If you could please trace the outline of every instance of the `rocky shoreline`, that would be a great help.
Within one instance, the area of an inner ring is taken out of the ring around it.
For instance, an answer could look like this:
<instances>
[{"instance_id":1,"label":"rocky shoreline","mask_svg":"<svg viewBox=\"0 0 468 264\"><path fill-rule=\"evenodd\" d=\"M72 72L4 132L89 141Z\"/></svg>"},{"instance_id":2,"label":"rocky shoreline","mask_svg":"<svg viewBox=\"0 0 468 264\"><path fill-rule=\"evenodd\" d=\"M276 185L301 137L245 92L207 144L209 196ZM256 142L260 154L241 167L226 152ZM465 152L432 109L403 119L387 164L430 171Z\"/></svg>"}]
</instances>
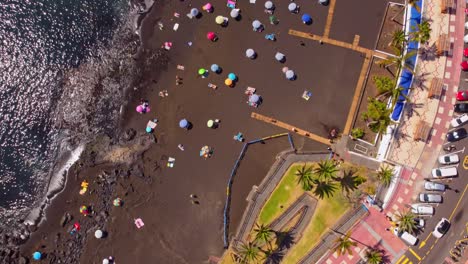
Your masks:
<instances>
[{"instance_id":1,"label":"rocky shoreline","mask_svg":"<svg viewBox=\"0 0 468 264\"><path fill-rule=\"evenodd\" d=\"M141 162L137 162L148 148L157 141L153 135L137 132L129 128L116 138L106 135L99 136L97 140L87 145L79 160L66 172L67 181L63 189L58 191L57 196L52 198L53 207L62 207L56 204L55 197L61 200L70 198L69 188L77 182L78 175L86 173L91 167L93 171L102 170L95 181L100 188L93 189L89 192L99 199L90 205L93 210L92 219L95 221L84 221L81 225L82 229L90 231L85 233L78 233L73 237L62 237L59 232L54 235L40 230L37 225L26 224L23 219L18 220L15 228L0 229L0 264L30 263L30 254L31 245L36 243L38 239L53 241L55 248L42 255L45 263L78 263L87 237L92 231L98 228L104 229L109 218L109 211L112 206L112 196L115 186L121 181L125 181L130 175L139 177L150 182L151 178L146 178L142 170ZM157 52L148 56L148 52L141 48L142 39L140 29L143 20L153 7L154 1L150 0L130 0L134 24L134 33L140 37L140 44L138 50L134 56L136 66L140 67L139 76L135 76L134 84L137 85L145 72L144 67L161 63L158 59L162 53ZM62 229L68 227L78 215L75 210L67 210L54 225ZM49 221L48 215L53 213L46 212L45 219L38 219L40 223ZM126 192L130 193L134 191L130 186ZM48 211L49 206L45 205L43 211ZM119 135L119 128L115 134ZM128 90L127 94L132 92Z\"/></svg>"}]
</instances>

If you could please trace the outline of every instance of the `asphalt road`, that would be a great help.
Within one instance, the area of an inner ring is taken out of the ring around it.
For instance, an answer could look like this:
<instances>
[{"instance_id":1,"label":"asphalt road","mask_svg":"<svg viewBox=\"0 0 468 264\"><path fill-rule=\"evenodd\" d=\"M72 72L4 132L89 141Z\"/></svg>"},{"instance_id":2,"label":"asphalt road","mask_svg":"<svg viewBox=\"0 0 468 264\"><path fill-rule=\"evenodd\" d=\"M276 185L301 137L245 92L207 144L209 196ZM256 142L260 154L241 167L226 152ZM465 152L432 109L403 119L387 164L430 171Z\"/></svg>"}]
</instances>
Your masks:
<instances>
[{"instance_id":1,"label":"asphalt road","mask_svg":"<svg viewBox=\"0 0 468 264\"><path fill-rule=\"evenodd\" d=\"M468 232L468 215L465 211L468 204L468 170L463 167L462 161L468 153L466 149L468 138L455 143L445 143L444 146L453 144L457 147L453 152L458 154L461 161L458 167L458 177L446 180L440 180L439 182L446 184L448 188L443 195L443 203L438 205L436 204L433 206L436 208L435 215L426 219L426 226L422 233L418 235L419 241L417 245L409 248L407 252L396 261L397 264L426 263L436 264L443 263L450 255L449 251L453 248L457 240L462 239ZM438 240L431 234L435 227L443 216L451 221L451 226L448 233ZM464 128L468 128L468 125L465 124ZM442 149L441 154L446 153ZM439 164L434 164L435 168Z\"/></svg>"}]
</instances>

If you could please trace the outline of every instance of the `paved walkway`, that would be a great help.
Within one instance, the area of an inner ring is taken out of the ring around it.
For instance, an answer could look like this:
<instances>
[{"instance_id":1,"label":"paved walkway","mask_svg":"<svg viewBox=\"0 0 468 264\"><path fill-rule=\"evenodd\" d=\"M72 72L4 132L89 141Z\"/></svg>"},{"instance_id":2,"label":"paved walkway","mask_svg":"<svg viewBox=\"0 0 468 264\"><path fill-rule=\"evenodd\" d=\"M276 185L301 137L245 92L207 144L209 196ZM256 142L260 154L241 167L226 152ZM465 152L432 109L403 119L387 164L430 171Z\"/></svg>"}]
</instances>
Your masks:
<instances>
[{"instance_id":1,"label":"paved walkway","mask_svg":"<svg viewBox=\"0 0 468 264\"><path fill-rule=\"evenodd\" d=\"M460 76L461 49L463 49L464 17L458 17L454 14L444 14L440 12L440 0L424 0L423 17L430 19L432 30L430 42L431 46L437 41L439 35L444 33L448 34L453 46L453 57L430 57L425 60L418 58L417 75L410 96L410 101L405 108L395 141L392 145L387 159L402 166L399 182L387 207L381 213L371 207L369 216L353 230L352 238L363 243L353 248L354 256L338 256L332 252L321 263L329 264L336 263L344 264L349 263L358 263L361 259L359 254L364 254L365 248L362 244L369 246L376 246L386 252L389 261L401 260L404 252L407 247L401 240L386 230L390 225L385 215L407 210L407 205L413 202L415 197L422 187L423 179L428 176L441 150L449 124L453 114L453 106ZM413 141L414 130L421 119L434 128L427 142ZM435 77L443 79L446 88L440 98L428 99L428 92L431 79ZM458 9L462 10L466 7L464 1L458 1Z\"/></svg>"}]
</instances>

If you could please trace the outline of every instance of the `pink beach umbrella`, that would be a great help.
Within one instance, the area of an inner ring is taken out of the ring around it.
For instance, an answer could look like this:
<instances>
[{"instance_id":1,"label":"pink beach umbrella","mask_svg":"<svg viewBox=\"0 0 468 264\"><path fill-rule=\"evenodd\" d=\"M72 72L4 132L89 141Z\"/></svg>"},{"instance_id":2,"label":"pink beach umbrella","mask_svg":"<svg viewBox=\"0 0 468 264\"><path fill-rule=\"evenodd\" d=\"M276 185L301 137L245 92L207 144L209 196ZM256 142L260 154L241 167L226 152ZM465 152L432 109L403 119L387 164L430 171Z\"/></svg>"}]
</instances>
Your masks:
<instances>
[{"instance_id":1,"label":"pink beach umbrella","mask_svg":"<svg viewBox=\"0 0 468 264\"><path fill-rule=\"evenodd\" d=\"M217 37L215 33L213 32L209 32L207 33L207 37L210 41L214 41L213 42L217 40Z\"/></svg>"},{"instance_id":2,"label":"pink beach umbrella","mask_svg":"<svg viewBox=\"0 0 468 264\"><path fill-rule=\"evenodd\" d=\"M146 113L150 112L150 108L148 107L145 108L143 105L139 105L136 107L136 111L139 113Z\"/></svg>"},{"instance_id":3,"label":"pink beach umbrella","mask_svg":"<svg viewBox=\"0 0 468 264\"><path fill-rule=\"evenodd\" d=\"M465 48L463 52L463 55L466 57L468 57L468 48Z\"/></svg>"},{"instance_id":4,"label":"pink beach umbrella","mask_svg":"<svg viewBox=\"0 0 468 264\"><path fill-rule=\"evenodd\" d=\"M213 11L213 7L211 3L206 3L202 8L203 10L209 12L207 13L211 13Z\"/></svg>"}]
</instances>

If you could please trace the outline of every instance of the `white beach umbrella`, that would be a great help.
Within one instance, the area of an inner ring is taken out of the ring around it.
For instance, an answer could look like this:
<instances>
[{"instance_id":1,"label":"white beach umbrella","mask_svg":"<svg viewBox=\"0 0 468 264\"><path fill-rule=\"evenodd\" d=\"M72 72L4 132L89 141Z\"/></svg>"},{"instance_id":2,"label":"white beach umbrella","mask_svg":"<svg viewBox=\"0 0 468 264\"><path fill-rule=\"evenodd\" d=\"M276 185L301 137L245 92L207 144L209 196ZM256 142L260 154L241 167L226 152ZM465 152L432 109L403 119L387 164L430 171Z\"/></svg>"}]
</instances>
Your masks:
<instances>
[{"instance_id":1,"label":"white beach umbrella","mask_svg":"<svg viewBox=\"0 0 468 264\"><path fill-rule=\"evenodd\" d=\"M468 43L468 35L465 35L463 39L465 43Z\"/></svg>"},{"instance_id":2,"label":"white beach umbrella","mask_svg":"<svg viewBox=\"0 0 468 264\"><path fill-rule=\"evenodd\" d=\"M100 230L96 230L95 233L95 237L99 239L103 237L103 232Z\"/></svg>"},{"instance_id":3,"label":"white beach umbrella","mask_svg":"<svg viewBox=\"0 0 468 264\"><path fill-rule=\"evenodd\" d=\"M261 26L262 25L260 21L258 20L254 20L252 23L253 28L255 29L259 29Z\"/></svg>"},{"instance_id":4,"label":"white beach umbrella","mask_svg":"<svg viewBox=\"0 0 468 264\"><path fill-rule=\"evenodd\" d=\"M285 74L287 79L293 79L295 75L294 71L291 70L287 70Z\"/></svg>"},{"instance_id":5,"label":"white beach umbrella","mask_svg":"<svg viewBox=\"0 0 468 264\"><path fill-rule=\"evenodd\" d=\"M266 9L272 9L273 7L273 3L270 1L266 1L264 6L265 6Z\"/></svg>"},{"instance_id":6,"label":"white beach umbrella","mask_svg":"<svg viewBox=\"0 0 468 264\"><path fill-rule=\"evenodd\" d=\"M280 62L281 62L285 59L285 55L279 52L278 51L275 55L275 59Z\"/></svg>"},{"instance_id":7,"label":"white beach umbrella","mask_svg":"<svg viewBox=\"0 0 468 264\"><path fill-rule=\"evenodd\" d=\"M256 54L254 50L252 49L247 49L246 51L246 55L247 57L252 59L254 58Z\"/></svg>"},{"instance_id":8,"label":"white beach umbrella","mask_svg":"<svg viewBox=\"0 0 468 264\"><path fill-rule=\"evenodd\" d=\"M328 0L318 0L319 3L323 5L324 5L328 4Z\"/></svg>"},{"instance_id":9,"label":"white beach umbrella","mask_svg":"<svg viewBox=\"0 0 468 264\"><path fill-rule=\"evenodd\" d=\"M468 29L468 22L466 22L465 25L465 29Z\"/></svg>"},{"instance_id":10,"label":"white beach umbrella","mask_svg":"<svg viewBox=\"0 0 468 264\"><path fill-rule=\"evenodd\" d=\"M291 3L288 5L288 9L290 12L294 12L297 8L297 4L295 3Z\"/></svg>"},{"instance_id":11,"label":"white beach umbrella","mask_svg":"<svg viewBox=\"0 0 468 264\"><path fill-rule=\"evenodd\" d=\"M237 18L239 15L239 11L241 10L237 9L232 9L230 13L230 16L233 18Z\"/></svg>"}]
</instances>

